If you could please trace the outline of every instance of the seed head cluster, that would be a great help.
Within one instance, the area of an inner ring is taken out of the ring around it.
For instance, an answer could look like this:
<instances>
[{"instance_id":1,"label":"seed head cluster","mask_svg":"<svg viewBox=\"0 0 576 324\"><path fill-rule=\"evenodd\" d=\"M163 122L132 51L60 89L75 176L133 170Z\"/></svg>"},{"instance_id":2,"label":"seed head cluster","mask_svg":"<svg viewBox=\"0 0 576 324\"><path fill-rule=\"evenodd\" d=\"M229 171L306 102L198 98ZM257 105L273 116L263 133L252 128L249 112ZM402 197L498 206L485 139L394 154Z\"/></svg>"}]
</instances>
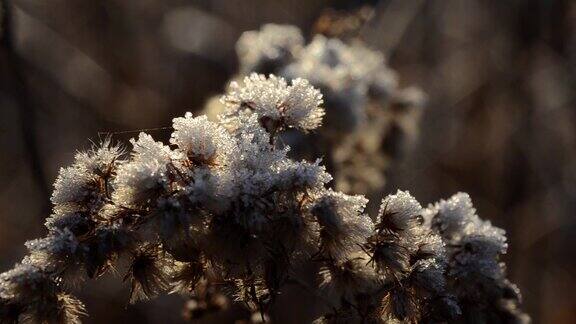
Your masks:
<instances>
[{"instance_id":1,"label":"seed head cluster","mask_svg":"<svg viewBox=\"0 0 576 324\"><path fill-rule=\"evenodd\" d=\"M229 107L218 123L190 113L174 120L170 145L166 145L143 133L130 141L132 148L129 153L108 141L88 152L77 154L73 165L60 170L52 197L53 213L46 221L48 236L25 243L30 253L11 270L0 274L0 322L78 323L85 312L84 305L67 291L85 279L98 277L108 271L119 258L131 260L123 279L130 285L130 302L142 301L164 293L179 293L190 296L185 315L192 320L206 313L226 310L229 301L220 294L225 292L236 301L242 302L263 320L286 284L293 281L298 265L305 261L317 265L319 282L313 290L327 297L331 307L316 321L320 323L361 322L448 322L480 316L487 322L503 322L514 319L526 321L526 316L518 309L519 295L516 287L507 281L498 257L506 251L505 232L478 218L468 195L460 194L424 209L408 192L400 191L383 199L379 212L374 222L364 211L368 200L362 196L348 195L326 187L332 179L319 160L313 163L288 158L289 147L274 143L281 132L292 128L311 132L322 123L322 95L305 80L297 78L289 84L281 77L252 74L241 86L235 84L222 100Z\"/></svg>"},{"instance_id":2,"label":"seed head cluster","mask_svg":"<svg viewBox=\"0 0 576 324\"><path fill-rule=\"evenodd\" d=\"M280 125L292 128L282 134L281 141L291 146L290 157L310 160L323 157L328 170L336 180L335 185L338 190L349 193L361 193L376 197L385 182L387 169L414 143L418 133L418 124L426 98L422 91L414 87L400 88L396 73L389 68L382 53L371 49L358 41L346 41L317 34L306 44L300 30L296 26L287 25L265 24L258 30L245 32L238 41L237 48L239 63L239 74L232 78L229 95L209 100L204 110L207 115L214 117L240 105L245 109L262 109L258 113L267 117L266 128L274 130ZM319 93L305 93L308 83L321 90L325 111L290 105L293 96L306 96L309 107L318 106ZM262 97L265 88L283 88L284 92L278 92L279 98ZM266 77L251 73L272 74L295 80L289 86L278 81L276 77ZM314 132L310 131L323 119L323 126ZM260 104L259 100L273 103L272 107ZM285 104L277 110L278 103Z\"/></svg>"}]
</instances>

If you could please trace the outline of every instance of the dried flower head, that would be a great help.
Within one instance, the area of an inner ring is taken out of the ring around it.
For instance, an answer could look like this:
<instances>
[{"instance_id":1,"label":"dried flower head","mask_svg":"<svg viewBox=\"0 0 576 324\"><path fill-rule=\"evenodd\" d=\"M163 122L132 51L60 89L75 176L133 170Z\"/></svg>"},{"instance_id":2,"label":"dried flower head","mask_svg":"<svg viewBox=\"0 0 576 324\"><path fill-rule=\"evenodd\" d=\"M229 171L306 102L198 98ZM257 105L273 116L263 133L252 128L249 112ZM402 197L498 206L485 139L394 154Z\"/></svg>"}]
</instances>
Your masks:
<instances>
[{"instance_id":1,"label":"dried flower head","mask_svg":"<svg viewBox=\"0 0 576 324\"><path fill-rule=\"evenodd\" d=\"M165 291L169 288L169 272L171 268L171 263L167 256L160 250L158 246L146 245L138 249L134 255L129 270L123 279L131 282L130 302L133 303L137 301L149 299Z\"/></svg>"},{"instance_id":2,"label":"dried flower head","mask_svg":"<svg viewBox=\"0 0 576 324\"><path fill-rule=\"evenodd\" d=\"M304 39L300 31L297 27L289 25L264 24L259 31L248 31L243 33L237 41L236 48L243 73L257 72L258 73L274 73L280 67L291 61L302 49L304 43Z\"/></svg>"},{"instance_id":3,"label":"dried flower head","mask_svg":"<svg viewBox=\"0 0 576 324\"><path fill-rule=\"evenodd\" d=\"M525 314L518 310L519 299L515 293L508 295L510 285L505 276L505 269L499 259L500 255L506 253L507 245L504 231L479 218L468 194L458 193L447 200L443 200L429 207L425 214L433 229L438 232L447 243L448 280L452 287L454 295L459 299L463 307L463 316L467 317L475 313L483 320L498 318L502 320L509 318L525 324L529 319Z\"/></svg>"},{"instance_id":4,"label":"dried flower head","mask_svg":"<svg viewBox=\"0 0 576 324\"><path fill-rule=\"evenodd\" d=\"M228 115L234 115L239 111L247 109L252 110L260 116L260 121L267 130L275 133L276 129L295 128L305 131L313 130L321 124L324 111L320 106L323 102L321 93L310 85L307 80L296 78L290 85L282 78L271 75L267 78L263 75L252 74L245 78L242 86L235 82L230 83L230 92L221 99L228 107Z\"/></svg>"},{"instance_id":5,"label":"dried flower head","mask_svg":"<svg viewBox=\"0 0 576 324\"><path fill-rule=\"evenodd\" d=\"M342 259L350 252L356 250L371 234L373 230L373 224L369 217L363 213L367 200L362 196L349 196L341 193L328 190L321 196L313 206L311 212L316 218L320 227L320 236L321 242L320 249L323 256L333 258Z\"/></svg>"},{"instance_id":6,"label":"dried flower head","mask_svg":"<svg viewBox=\"0 0 576 324\"><path fill-rule=\"evenodd\" d=\"M199 116L194 118L191 113L187 113L184 118L174 118L173 123L174 131L170 140L171 144L177 145L180 150L185 153L189 160L196 164L203 165L201 164L212 163L223 165L229 164L232 156L238 153L234 151L234 141L226 129L216 123L208 121L206 116Z\"/></svg>"}]
</instances>

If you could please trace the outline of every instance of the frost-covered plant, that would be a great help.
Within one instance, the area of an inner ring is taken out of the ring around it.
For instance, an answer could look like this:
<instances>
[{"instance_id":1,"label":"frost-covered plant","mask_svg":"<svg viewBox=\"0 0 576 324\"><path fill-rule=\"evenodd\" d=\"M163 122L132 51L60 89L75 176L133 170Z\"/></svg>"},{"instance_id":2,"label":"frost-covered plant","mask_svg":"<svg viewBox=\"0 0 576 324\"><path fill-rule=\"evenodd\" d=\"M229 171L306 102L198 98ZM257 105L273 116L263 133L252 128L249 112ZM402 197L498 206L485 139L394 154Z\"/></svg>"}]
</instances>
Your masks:
<instances>
[{"instance_id":1,"label":"frost-covered plant","mask_svg":"<svg viewBox=\"0 0 576 324\"><path fill-rule=\"evenodd\" d=\"M383 55L379 52L370 49L357 40L346 43L338 39L317 35L306 45L299 29L289 25L266 24L258 31L246 31L237 42L237 51L240 63L239 74L230 85L235 92L241 82L248 84L256 82L269 87L275 80L259 82L257 76L250 76L253 72L265 74L273 73L289 79L304 78L323 93L326 110L323 127L311 134L294 131L286 132L281 139L292 147L291 157L313 160L323 156L329 170L336 179L335 185L338 190L356 193L376 193L383 188L385 181L385 172L406 146L417 134L417 127L425 97L418 88L399 88L396 73L389 68ZM213 98L206 104L205 113L212 116L220 114L229 106L230 98L225 98L224 105ZM269 110L275 116L279 115L276 110ZM236 95L250 96L245 93ZM261 99L252 97L252 101Z\"/></svg>"},{"instance_id":2,"label":"frost-covered plant","mask_svg":"<svg viewBox=\"0 0 576 324\"><path fill-rule=\"evenodd\" d=\"M485 221L479 218L468 194L464 193L458 193L447 200L443 200L427 208L423 215L433 230L441 236L447 248L446 255L448 260L447 277L450 288L458 299L463 312L463 321L477 323L508 322L512 323L529 322L528 316L520 311L518 307L521 300L519 289L505 277L505 264L499 260L499 256L506 253L507 245L505 231L491 225L490 221Z\"/></svg>"},{"instance_id":3,"label":"frost-covered plant","mask_svg":"<svg viewBox=\"0 0 576 324\"><path fill-rule=\"evenodd\" d=\"M326 323L382 322L472 322L480 318L494 323L526 318L517 308L518 298L515 287L506 280L497 256L505 252L504 232L477 218L467 196L459 195L425 209L407 192L400 191L384 199L375 222L363 211L368 201L362 196L352 196L327 188L327 183L332 179L320 162L298 162L288 157L289 148L276 142L281 132L290 129L313 132L321 123L323 114L321 93L302 78L287 82L281 77L252 75L242 85L235 85L222 99L229 108L218 123L189 113L174 120L170 145L166 145L143 133L130 141L133 147L129 154L108 142L86 153L78 153L72 166L61 169L52 198L55 210L46 222L48 236L26 243L30 253L10 271L0 274L0 322L77 323L85 312L83 304L67 292L86 278L94 278L106 273L120 256L130 260L124 279L130 283L130 303L145 300L165 292L180 293L191 297L186 307L186 318L195 319L207 313L225 310L229 302L222 293L248 306L253 313L252 321L263 320L287 282L293 281L299 261L314 261L318 266L319 286L307 288L327 296L330 307L317 321Z\"/></svg>"},{"instance_id":4,"label":"frost-covered plant","mask_svg":"<svg viewBox=\"0 0 576 324\"><path fill-rule=\"evenodd\" d=\"M255 73L245 78L242 86L235 82L231 82L229 94L221 98L229 109L227 114L234 115L238 110L247 108L255 111L261 118L260 122L269 133L276 134L280 129L293 128L303 131L315 130L321 124L325 109L319 107L323 103L322 94L318 90L310 86L307 80L299 78L294 79L289 87L284 79L272 75L268 78Z\"/></svg>"},{"instance_id":5,"label":"frost-covered plant","mask_svg":"<svg viewBox=\"0 0 576 324\"><path fill-rule=\"evenodd\" d=\"M440 237L424 224L422 216L422 207L408 192L399 191L394 195L390 195L383 200L374 228L361 244L355 245L355 251L351 251L342 258L330 253L323 255L323 285L331 290L340 300L340 305L317 321L322 323L359 322L388 322L396 320L410 322L447 321L457 318L460 312L457 302L446 285L445 272L446 265L444 245Z\"/></svg>"},{"instance_id":6,"label":"frost-covered plant","mask_svg":"<svg viewBox=\"0 0 576 324\"><path fill-rule=\"evenodd\" d=\"M243 33L237 42L236 49L240 62L241 74L248 74L256 71L262 73L272 73L284 65L290 62L297 56L304 46L304 38L298 28L294 26L271 24L267 24L262 27L260 31L250 31Z\"/></svg>"},{"instance_id":7,"label":"frost-covered plant","mask_svg":"<svg viewBox=\"0 0 576 324\"><path fill-rule=\"evenodd\" d=\"M2 322L28 318L38 322L77 322L79 314L84 312L83 305L66 293L69 284L96 277L106 272L118 257L125 255L132 260L125 278L131 285L131 302L146 299L169 290L187 292L195 289L198 282L207 280L227 286L238 299L263 312L276 297L294 262L311 254L318 241L317 222L309 211L313 203L328 193L325 184L332 178L319 163L297 162L287 158L288 148L278 148L272 144L277 132L289 127L310 131L320 124L323 113L321 94L304 80L293 80L289 86L282 78L257 78L249 87L228 93L230 105L234 99L242 109L248 101L253 109L226 116L219 123L208 121L205 116L194 117L188 113L184 118L174 118L174 131L168 146L143 133L131 141L133 148L129 155L108 142L90 152L77 154L73 165L60 171L53 194L54 212L47 221L48 237L26 243L30 254L12 270L0 275L0 311Z\"/></svg>"},{"instance_id":8,"label":"frost-covered plant","mask_svg":"<svg viewBox=\"0 0 576 324\"><path fill-rule=\"evenodd\" d=\"M347 251L344 258L333 252L321 251L320 261L324 264L320 273L323 279L322 284L340 301L333 310L317 320L318 323L380 322L389 323L403 322L412 323L528 323L530 318L519 310L520 297L518 289L505 278L504 267L498 257L506 251L506 241L504 231L477 217L468 194L458 193L447 201L443 200L425 209L407 192L399 191L383 200L374 226L374 230L355 251ZM322 210L324 215L338 207Z\"/></svg>"}]
</instances>

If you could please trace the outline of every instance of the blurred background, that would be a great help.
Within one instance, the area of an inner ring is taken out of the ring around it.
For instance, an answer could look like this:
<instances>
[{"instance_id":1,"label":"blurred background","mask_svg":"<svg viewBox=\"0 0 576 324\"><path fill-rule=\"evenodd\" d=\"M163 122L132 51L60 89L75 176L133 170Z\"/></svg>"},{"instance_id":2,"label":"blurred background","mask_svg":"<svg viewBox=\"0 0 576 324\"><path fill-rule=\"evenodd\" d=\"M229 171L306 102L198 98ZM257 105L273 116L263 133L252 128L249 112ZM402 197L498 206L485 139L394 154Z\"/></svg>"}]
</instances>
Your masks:
<instances>
[{"instance_id":1,"label":"blurred background","mask_svg":"<svg viewBox=\"0 0 576 324\"><path fill-rule=\"evenodd\" d=\"M106 133L114 133L113 138L124 142L144 128L157 138L167 140L171 118L202 109L206 99L223 91L228 79L238 70L234 44L243 31L257 29L264 23L289 23L300 27L308 36L317 18L328 10L352 11L368 4L375 12L360 30L367 45L385 52L389 65L399 73L401 84L419 86L428 96L418 143L391 169L385 192L407 189L425 205L461 190L471 194L480 216L507 230L510 247L506 259L510 279L521 287L525 309L536 323L576 323L576 3L568 0L383 0L379 1L273 0L54 0L48 1L2 0L0 73L0 270L7 270L25 254L24 241L46 234L42 223L50 212L49 196L59 167L69 164L77 150L88 148ZM128 292L119 275L91 282L79 293L90 314L86 323L131 321L145 323L181 322L182 300L176 296L163 297L151 303L127 306Z\"/></svg>"}]
</instances>

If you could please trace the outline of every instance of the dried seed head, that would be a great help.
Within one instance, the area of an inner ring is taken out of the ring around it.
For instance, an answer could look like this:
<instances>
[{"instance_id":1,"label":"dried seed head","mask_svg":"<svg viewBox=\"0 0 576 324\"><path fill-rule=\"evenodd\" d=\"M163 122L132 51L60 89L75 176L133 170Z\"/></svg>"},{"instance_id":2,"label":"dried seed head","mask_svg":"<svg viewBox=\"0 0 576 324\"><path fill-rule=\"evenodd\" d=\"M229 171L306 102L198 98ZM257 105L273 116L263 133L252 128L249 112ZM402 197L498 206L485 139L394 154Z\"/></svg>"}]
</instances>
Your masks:
<instances>
[{"instance_id":1,"label":"dried seed head","mask_svg":"<svg viewBox=\"0 0 576 324\"><path fill-rule=\"evenodd\" d=\"M140 207L147 204L167 189L168 180L167 167L175 157L175 153L168 147L159 142L156 142L151 136L141 132L137 140L133 139L131 141L134 150L132 158L129 163L125 163L119 167L113 185L115 189L112 195L112 199L116 205L126 207Z\"/></svg>"},{"instance_id":2,"label":"dried seed head","mask_svg":"<svg viewBox=\"0 0 576 324\"><path fill-rule=\"evenodd\" d=\"M173 125L174 131L169 142L177 146L194 164L200 165L207 164L216 164L222 166L229 164L234 155L239 154L236 150L235 141L225 128L216 123L209 121L206 116L193 117L191 113L186 113L185 118L173 118Z\"/></svg>"},{"instance_id":3,"label":"dried seed head","mask_svg":"<svg viewBox=\"0 0 576 324\"><path fill-rule=\"evenodd\" d=\"M223 103L227 105L228 109L227 115L233 116L246 109L254 111L260 117L260 121L269 133L273 135L279 130L287 128L295 128L305 131L313 130L321 125L324 110L320 106L323 102L321 92L314 88L304 79L294 79L290 86L283 78L270 75L267 79L264 75L253 74L245 78L242 86L235 82L231 82L229 93L222 98Z\"/></svg>"},{"instance_id":4,"label":"dried seed head","mask_svg":"<svg viewBox=\"0 0 576 324\"><path fill-rule=\"evenodd\" d=\"M76 155L74 164L66 168L61 168L54 185L54 191L50 200L58 207L65 207L93 211L97 211L104 203L109 191L109 181L115 173L117 168L122 162L121 157L124 151L118 146L112 146L109 141L105 141L99 146L94 148L88 152L83 152Z\"/></svg>"},{"instance_id":5,"label":"dried seed head","mask_svg":"<svg viewBox=\"0 0 576 324\"><path fill-rule=\"evenodd\" d=\"M321 242L320 249L320 253L325 256L330 258L345 259L348 253L357 250L359 246L363 244L368 236L372 233L373 225L369 217L363 213L367 200L362 196L351 196L330 190L326 190L321 197L317 199L311 210L317 221L320 227L320 236Z\"/></svg>"},{"instance_id":6,"label":"dried seed head","mask_svg":"<svg viewBox=\"0 0 576 324\"><path fill-rule=\"evenodd\" d=\"M134 303L141 300L147 300L165 291L169 288L169 273L171 266L171 262L164 253L160 251L158 246L148 245L142 247L134 254L130 268L124 279L131 282L130 302Z\"/></svg>"},{"instance_id":7,"label":"dried seed head","mask_svg":"<svg viewBox=\"0 0 576 324\"><path fill-rule=\"evenodd\" d=\"M385 296L382 302L383 317L386 318L391 316L396 319L410 323L414 322L415 323L418 317L418 304L413 292L411 290L400 287L393 287Z\"/></svg>"},{"instance_id":8,"label":"dried seed head","mask_svg":"<svg viewBox=\"0 0 576 324\"><path fill-rule=\"evenodd\" d=\"M407 274L410 268L410 250L399 241L397 236L393 234L381 235L381 234L370 237L365 245L365 250L371 255L370 263L389 280L398 280Z\"/></svg>"},{"instance_id":9,"label":"dried seed head","mask_svg":"<svg viewBox=\"0 0 576 324\"><path fill-rule=\"evenodd\" d=\"M173 287L172 292L189 293L193 292L199 282L205 274L205 267L201 259L199 259L193 262L181 262L175 263L175 268L174 273L172 277L172 285Z\"/></svg>"},{"instance_id":10,"label":"dried seed head","mask_svg":"<svg viewBox=\"0 0 576 324\"><path fill-rule=\"evenodd\" d=\"M240 37L236 45L236 49L240 62L240 69L244 74L252 72L263 73L274 73L277 69L286 64L300 52L304 43L304 39L300 31L297 27L289 25L264 24L259 31L248 31L243 33Z\"/></svg>"},{"instance_id":11,"label":"dried seed head","mask_svg":"<svg viewBox=\"0 0 576 324\"><path fill-rule=\"evenodd\" d=\"M359 251L350 255L348 260L330 262L319 271L322 279L321 287L325 288L334 293L350 298L360 293L370 294L375 292L381 283L381 277L373 270L375 269L366 265L371 257L362 251Z\"/></svg>"},{"instance_id":12,"label":"dried seed head","mask_svg":"<svg viewBox=\"0 0 576 324\"><path fill-rule=\"evenodd\" d=\"M378 216L376 228L379 232L385 232L398 233L410 230L419 225L421 217L422 208L415 198L411 196L408 192L403 191L399 191L394 195L390 195L383 199Z\"/></svg>"}]
</instances>

